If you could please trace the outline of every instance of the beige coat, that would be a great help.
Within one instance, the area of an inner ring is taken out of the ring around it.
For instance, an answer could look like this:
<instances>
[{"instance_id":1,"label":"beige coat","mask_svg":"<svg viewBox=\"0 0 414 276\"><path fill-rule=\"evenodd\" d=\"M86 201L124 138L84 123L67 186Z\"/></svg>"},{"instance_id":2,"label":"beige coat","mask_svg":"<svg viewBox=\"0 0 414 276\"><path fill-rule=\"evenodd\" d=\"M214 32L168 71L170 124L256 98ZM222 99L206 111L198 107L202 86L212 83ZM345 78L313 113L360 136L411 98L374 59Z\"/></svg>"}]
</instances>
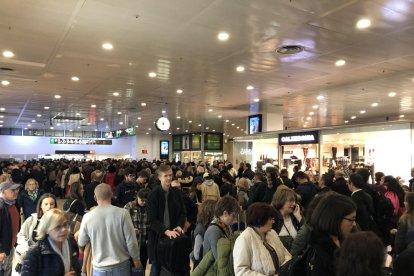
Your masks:
<instances>
[{"instance_id":1,"label":"beige coat","mask_svg":"<svg viewBox=\"0 0 414 276\"><path fill-rule=\"evenodd\" d=\"M234 270L236 276L241 275L245 276L272 275L276 275L275 267L269 252L263 244L263 242L258 234L249 226L237 239L233 250ZM278 256L280 266L291 259L291 255L283 245L275 231L272 230L266 234L266 240L275 250Z\"/></svg>"}]
</instances>

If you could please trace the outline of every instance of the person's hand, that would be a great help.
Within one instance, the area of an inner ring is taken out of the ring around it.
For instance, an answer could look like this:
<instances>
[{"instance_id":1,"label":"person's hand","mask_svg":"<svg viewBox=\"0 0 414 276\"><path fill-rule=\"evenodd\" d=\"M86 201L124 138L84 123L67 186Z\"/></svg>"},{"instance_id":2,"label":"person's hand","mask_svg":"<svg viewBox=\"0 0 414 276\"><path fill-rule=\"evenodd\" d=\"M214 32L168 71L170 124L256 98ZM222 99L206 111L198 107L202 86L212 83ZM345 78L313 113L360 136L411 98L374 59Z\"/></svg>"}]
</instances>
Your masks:
<instances>
[{"instance_id":1,"label":"person's hand","mask_svg":"<svg viewBox=\"0 0 414 276\"><path fill-rule=\"evenodd\" d=\"M302 219L302 216L300 211L300 207L297 203L293 212L293 214L298 221L299 223Z\"/></svg>"},{"instance_id":2,"label":"person's hand","mask_svg":"<svg viewBox=\"0 0 414 276\"><path fill-rule=\"evenodd\" d=\"M2 252L4 253L0 253L0 262L3 262L6 256L6 253Z\"/></svg>"},{"instance_id":3,"label":"person's hand","mask_svg":"<svg viewBox=\"0 0 414 276\"><path fill-rule=\"evenodd\" d=\"M134 267L139 270L140 269L142 269L142 265L140 260L136 260L132 263L134 263Z\"/></svg>"},{"instance_id":4,"label":"person's hand","mask_svg":"<svg viewBox=\"0 0 414 276\"><path fill-rule=\"evenodd\" d=\"M390 234L392 235L396 235L398 231L398 230L394 228L390 230Z\"/></svg>"},{"instance_id":5,"label":"person's hand","mask_svg":"<svg viewBox=\"0 0 414 276\"><path fill-rule=\"evenodd\" d=\"M71 271L66 273L65 272L64 276L75 276L76 274L76 272L75 271Z\"/></svg>"},{"instance_id":6,"label":"person's hand","mask_svg":"<svg viewBox=\"0 0 414 276\"><path fill-rule=\"evenodd\" d=\"M170 238L171 239L175 238L180 235L178 234L180 233L175 232L177 231L166 230L164 234Z\"/></svg>"},{"instance_id":7,"label":"person's hand","mask_svg":"<svg viewBox=\"0 0 414 276\"><path fill-rule=\"evenodd\" d=\"M180 234L185 232L183 230L180 226L178 226L172 230Z\"/></svg>"},{"instance_id":8,"label":"person's hand","mask_svg":"<svg viewBox=\"0 0 414 276\"><path fill-rule=\"evenodd\" d=\"M136 236L137 235L140 233L139 229L135 228L134 228Z\"/></svg>"},{"instance_id":9,"label":"person's hand","mask_svg":"<svg viewBox=\"0 0 414 276\"><path fill-rule=\"evenodd\" d=\"M384 266L387 267L391 267L392 263L392 258L388 253L385 259L385 263Z\"/></svg>"}]
</instances>

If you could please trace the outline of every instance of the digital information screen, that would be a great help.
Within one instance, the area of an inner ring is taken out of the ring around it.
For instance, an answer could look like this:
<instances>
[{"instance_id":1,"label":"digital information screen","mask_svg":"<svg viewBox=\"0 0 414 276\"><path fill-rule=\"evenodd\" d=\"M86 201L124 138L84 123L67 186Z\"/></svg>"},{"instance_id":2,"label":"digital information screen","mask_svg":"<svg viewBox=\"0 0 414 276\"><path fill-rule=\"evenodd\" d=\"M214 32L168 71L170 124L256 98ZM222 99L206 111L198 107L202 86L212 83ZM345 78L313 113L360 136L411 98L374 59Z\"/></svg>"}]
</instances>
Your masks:
<instances>
[{"instance_id":1,"label":"digital information screen","mask_svg":"<svg viewBox=\"0 0 414 276\"><path fill-rule=\"evenodd\" d=\"M169 159L169 141L167 140L161 140L160 143L160 159Z\"/></svg>"}]
</instances>

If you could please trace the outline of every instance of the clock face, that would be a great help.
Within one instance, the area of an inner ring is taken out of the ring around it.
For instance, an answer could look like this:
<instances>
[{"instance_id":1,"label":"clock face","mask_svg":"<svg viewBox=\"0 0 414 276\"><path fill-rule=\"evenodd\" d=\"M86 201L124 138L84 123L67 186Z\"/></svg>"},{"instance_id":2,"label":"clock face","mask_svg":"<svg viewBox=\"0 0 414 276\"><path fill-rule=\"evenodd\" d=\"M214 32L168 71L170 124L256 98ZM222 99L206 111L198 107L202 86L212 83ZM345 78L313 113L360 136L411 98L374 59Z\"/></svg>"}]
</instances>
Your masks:
<instances>
[{"instance_id":1,"label":"clock face","mask_svg":"<svg viewBox=\"0 0 414 276\"><path fill-rule=\"evenodd\" d=\"M164 117L160 117L160 119L159 117L155 123L155 127L160 131L165 131L169 129L170 127L170 120L169 122L168 118Z\"/></svg>"}]
</instances>

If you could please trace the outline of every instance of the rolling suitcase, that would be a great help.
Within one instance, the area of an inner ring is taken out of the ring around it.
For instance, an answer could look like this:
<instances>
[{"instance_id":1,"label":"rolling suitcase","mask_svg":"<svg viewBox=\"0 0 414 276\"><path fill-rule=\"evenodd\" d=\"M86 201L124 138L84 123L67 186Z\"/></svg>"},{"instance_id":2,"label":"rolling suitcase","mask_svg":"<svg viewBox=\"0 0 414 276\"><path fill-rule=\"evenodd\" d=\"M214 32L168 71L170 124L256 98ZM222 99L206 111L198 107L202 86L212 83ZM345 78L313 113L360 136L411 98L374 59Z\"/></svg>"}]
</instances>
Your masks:
<instances>
[{"instance_id":1,"label":"rolling suitcase","mask_svg":"<svg viewBox=\"0 0 414 276\"><path fill-rule=\"evenodd\" d=\"M192 243L190 238L184 234L182 234L175 239L171 239L167 237L162 237L159 241L158 245L157 250L158 261L165 273L162 275L186 275L185 272L189 270L189 255L192 249ZM174 273L172 274L166 274L169 273Z\"/></svg>"}]
</instances>

